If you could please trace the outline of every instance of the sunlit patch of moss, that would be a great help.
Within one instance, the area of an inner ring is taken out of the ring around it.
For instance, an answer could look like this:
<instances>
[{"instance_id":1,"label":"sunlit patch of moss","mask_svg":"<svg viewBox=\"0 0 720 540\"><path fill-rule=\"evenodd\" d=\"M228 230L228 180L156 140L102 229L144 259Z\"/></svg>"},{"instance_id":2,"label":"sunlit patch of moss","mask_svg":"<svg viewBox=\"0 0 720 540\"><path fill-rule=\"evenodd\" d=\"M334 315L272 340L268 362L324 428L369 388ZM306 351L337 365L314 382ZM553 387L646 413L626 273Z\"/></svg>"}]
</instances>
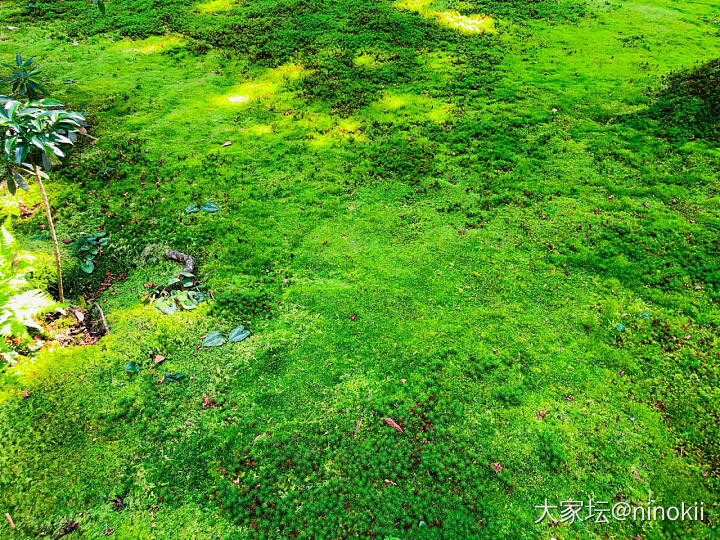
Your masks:
<instances>
[{"instance_id":1,"label":"sunlit patch of moss","mask_svg":"<svg viewBox=\"0 0 720 540\"><path fill-rule=\"evenodd\" d=\"M457 30L466 34L476 34L495 33L495 28L494 22L491 17L479 14L463 15L455 10L443 10L432 8L432 0L400 0L394 4L398 8L416 12L424 18L434 20L440 24Z\"/></svg>"},{"instance_id":2,"label":"sunlit patch of moss","mask_svg":"<svg viewBox=\"0 0 720 540\"><path fill-rule=\"evenodd\" d=\"M2 207L2 211L3 215L14 214L12 215L18 214L17 207L19 200L19 196L15 195L11 195L6 189L4 183L1 188L5 189L0 196L0 206Z\"/></svg>"},{"instance_id":3,"label":"sunlit patch of moss","mask_svg":"<svg viewBox=\"0 0 720 540\"><path fill-rule=\"evenodd\" d=\"M237 4L236 0L211 0L199 3L195 5L195 11L201 13L217 13L226 11L230 10Z\"/></svg>"},{"instance_id":4,"label":"sunlit patch of moss","mask_svg":"<svg viewBox=\"0 0 720 540\"><path fill-rule=\"evenodd\" d=\"M177 47L184 46L185 40L183 36L178 34L167 34L169 35L153 36L140 40L124 39L114 43L107 48L112 51L117 51L125 53L135 53L150 54L159 53Z\"/></svg>"},{"instance_id":5,"label":"sunlit patch of moss","mask_svg":"<svg viewBox=\"0 0 720 540\"><path fill-rule=\"evenodd\" d=\"M466 16L462 15L456 11L433 12L432 16L442 24L458 30L463 33L473 34L495 33L495 28L493 19L484 15L472 15Z\"/></svg>"},{"instance_id":6,"label":"sunlit patch of moss","mask_svg":"<svg viewBox=\"0 0 720 540\"><path fill-rule=\"evenodd\" d=\"M229 92L215 98L215 103L221 105L231 105L242 106L260 100L266 101L272 98L286 85L303 77L308 72L301 66L296 64L288 63L268 71L255 79L240 84L232 88ZM288 97L292 94L288 91Z\"/></svg>"},{"instance_id":7,"label":"sunlit patch of moss","mask_svg":"<svg viewBox=\"0 0 720 540\"><path fill-rule=\"evenodd\" d=\"M376 67L381 64L374 55L368 54L361 54L353 59L353 64L357 67L369 68L370 67Z\"/></svg>"},{"instance_id":8,"label":"sunlit patch of moss","mask_svg":"<svg viewBox=\"0 0 720 540\"><path fill-rule=\"evenodd\" d=\"M241 95L237 94L227 98L229 102L234 103L245 103L249 101L250 101L250 96L247 94Z\"/></svg>"},{"instance_id":9,"label":"sunlit patch of moss","mask_svg":"<svg viewBox=\"0 0 720 540\"><path fill-rule=\"evenodd\" d=\"M445 122L451 119L454 113L454 106L432 97L424 95L386 93L380 100L369 107L369 113L371 117L388 121L398 117L410 117L417 120L428 120L439 123Z\"/></svg>"},{"instance_id":10,"label":"sunlit patch of moss","mask_svg":"<svg viewBox=\"0 0 720 540\"><path fill-rule=\"evenodd\" d=\"M364 142L366 139L362 133L361 124L359 121L352 119L342 119L323 129L308 134L308 144L312 147L318 148L330 145L351 139L356 142Z\"/></svg>"},{"instance_id":11,"label":"sunlit patch of moss","mask_svg":"<svg viewBox=\"0 0 720 540\"><path fill-rule=\"evenodd\" d=\"M273 126L269 124L259 124L261 125L256 125L245 129L246 133L253 135L265 135L269 134L273 132Z\"/></svg>"}]
</instances>

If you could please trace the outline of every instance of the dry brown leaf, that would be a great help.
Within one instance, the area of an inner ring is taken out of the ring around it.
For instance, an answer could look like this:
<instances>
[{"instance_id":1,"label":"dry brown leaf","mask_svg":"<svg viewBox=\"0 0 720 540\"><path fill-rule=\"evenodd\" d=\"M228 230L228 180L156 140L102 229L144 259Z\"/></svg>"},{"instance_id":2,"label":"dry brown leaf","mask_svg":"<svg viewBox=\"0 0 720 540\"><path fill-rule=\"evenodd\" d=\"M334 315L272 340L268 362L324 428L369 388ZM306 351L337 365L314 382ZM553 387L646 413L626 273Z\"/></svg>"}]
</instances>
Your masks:
<instances>
[{"instance_id":1,"label":"dry brown leaf","mask_svg":"<svg viewBox=\"0 0 720 540\"><path fill-rule=\"evenodd\" d=\"M402 433L403 429L391 418L387 417L382 420L388 425L395 429L397 431Z\"/></svg>"},{"instance_id":2,"label":"dry brown leaf","mask_svg":"<svg viewBox=\"0 0 720 540\"><path fill-rule=\"evenodd\" d=\"M217 402L205 394L203 397L202 406L204 408L214 408L218 406Z\"/></svg>"}]
</instances>

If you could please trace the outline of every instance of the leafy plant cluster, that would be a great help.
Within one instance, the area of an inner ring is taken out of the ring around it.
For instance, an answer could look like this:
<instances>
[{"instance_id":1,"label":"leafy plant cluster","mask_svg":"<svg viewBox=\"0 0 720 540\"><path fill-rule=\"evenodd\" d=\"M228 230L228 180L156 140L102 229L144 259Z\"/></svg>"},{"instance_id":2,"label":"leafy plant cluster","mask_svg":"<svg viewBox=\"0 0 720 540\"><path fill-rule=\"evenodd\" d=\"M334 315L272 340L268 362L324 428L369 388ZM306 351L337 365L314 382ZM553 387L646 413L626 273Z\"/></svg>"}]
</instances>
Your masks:
<instances>
[{"instance_id":1,"label":"leafy plant cluster","mask_svg":"<svg viewBox=\"0 0 720 540\"><path fill-rule=\"evenodd\" d=\"M205 337L202 343L203 347L217 347L225 344L227 340L232 343L244 341L243 340L250 336L250 331L243 326L239 325L230 331L227 337L219 331L210 331Z\"/></svg>"},{"instance_id":2,"label":"leafy plant cluster","mask_svg":"<svg viewBox=\"0 0 720 540\"><path fill-rule=\"evenodd\" d=\"M79 258L81 259L80 268L88 274L92 273L95 267L95 260L102 252L102 248L107 246L109 239L106 232L99 232L97 233L84 233L79 236L75 243L75 248Z\"/></svg>"},{"instance_id":3,"label":"leafy plant cluster","mask_svg":"<svg viewBox=\"0 0 720 540\"><path fill-rule=\"evenodd\" d=\"M192 310L205 300L204 285L195 278L194 274L186 271L180 271L179 273L169 277L165 285L156 285L151 287L143 297L143 301L154 304L156 308L166 315L173 314L179 309L184 310Z\"/></svg>"},{"instance_id":4,"label":"leafy plant cluster","mask_svg":"<svg viewBox=\"0 0 720 540\"><path fill-rule=\"evenodd\" d=\"M3 128L3 155L8 176L8 188L13 195L17 186L28 190L27 175L37 175L44 179L49 178L46 172L59 163L66 155L62 148L66 145L74 145L78 139L78 134L85 134L85 120L83 114L60 109L62 103L49 99L23 102L0 95L0 128Z\"/></svg>"}]
</instances>

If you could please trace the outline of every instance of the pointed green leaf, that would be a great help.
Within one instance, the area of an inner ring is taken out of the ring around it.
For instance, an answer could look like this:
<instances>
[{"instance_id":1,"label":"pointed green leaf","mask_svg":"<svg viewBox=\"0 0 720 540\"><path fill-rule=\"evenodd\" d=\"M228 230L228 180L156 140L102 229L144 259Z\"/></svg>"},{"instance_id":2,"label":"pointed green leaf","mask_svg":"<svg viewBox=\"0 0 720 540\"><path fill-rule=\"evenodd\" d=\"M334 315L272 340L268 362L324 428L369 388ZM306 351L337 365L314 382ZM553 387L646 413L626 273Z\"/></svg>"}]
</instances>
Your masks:
<instances>
[{"instance_id":1,"label":"pointed green leaf","mask_svg":"<svg viewBox=\"0 0 720 540\"><path fill-rule=\"evenodd\" d=\"M208 333L202 343L202 346L207 347L215 347L223 345L226 341L225 337L221 333L217 331L213 331Z\"/></svg>"},{"instance_id":2,"label":"pointed green leaf","mask_svg":"<svg viewBox=\"0 0 720 540\"><path fill-rule=\"evenodd\" d=\"M139 372L140 370L140 365L136 362L132 361L127 363L125 367L125 371L131 374L135 374Z\"/></svg>"},{"instance_id":3,"label":"pointed green leaf","mask_svg":"<svg viewBox=\"0 0 720 540\"><path fill-rule=\"evenodd\" d=\"M166 372L164 375L164 381L169 383L181 381L180 380L185 377L185 374L181 372Z\"/></svg>"},{"instance_id":4,"label":"pointed green leaf","mask_svg":"<svg viewBox=\"0 0 720 540\"><path fill-rule=\"evenodd\" d=\"M216 212L221 209L218 205L212 202L209 201L204 203L200 210L207 213L212 213Z\"/></svg>"},{"instance_id":5,"label":"pointed green leaf","mask_svg":"<svg viewBox=\"0 0 720 540\"><path fill-rule=\"evenodd\" d=\"M178 310L173 297L166 297L159 300L155 303L156 308L160 310L163 314L170 315L174 314Z\"/></svg>"},{"instance_id":6,"label":"pointed green leaf","mask_svg":"<svg viewBox=\"0 0 720 540\"><path fill-rule=\"evenodd\" d=\"M43 167L47 170L51 170L52 166L50 159L47 153L48 152L43 151L41 155L42 159Z\"/></svg>"},{"instance_id":7,"label":"pointed green leaf","mask_svg":"<svg viewBox=\"0 0 720 540\"><path fill-rule=\"evenodd\" d=\"M85 272L89 274L93 272L95 265L92 259L88 258L87 258L80 262L80 268Z\"/></svg>"},{"instance_id":8,"label":"pointed green leaf","mask_svg":"<svg viewBox=\"0 0 720 540\"><path fill-rule=\"evenodd\" d=\"M12 175L15 180L15 181L20 188L26 191L30 190L29 189L29 186L25 180L20 174L15 171L12 171Z\"/></svg>"},{"instance_id":9,"label":"pointed green leaf","mask_svg":"<svg viewBox=\"0 0 720 540\"><path fill-rule=\"evenodd\" d=\"M241 325L232 330L229 335L229 340L232 342L238 342L242 341L247 338L251 333Z\"/></svg>"}]
</instances>

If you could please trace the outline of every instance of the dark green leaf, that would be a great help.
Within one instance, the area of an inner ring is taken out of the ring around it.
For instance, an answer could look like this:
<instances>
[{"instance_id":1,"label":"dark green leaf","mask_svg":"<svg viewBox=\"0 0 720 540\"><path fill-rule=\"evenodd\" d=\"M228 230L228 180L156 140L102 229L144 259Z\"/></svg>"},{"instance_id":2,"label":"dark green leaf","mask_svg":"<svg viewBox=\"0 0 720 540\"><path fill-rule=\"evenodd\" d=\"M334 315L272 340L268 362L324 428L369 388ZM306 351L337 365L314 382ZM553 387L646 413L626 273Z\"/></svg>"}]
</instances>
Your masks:
<instances>
[{"instance_id":1,"label":"dark green leaf","mask_svg":"<svg viewBox=\"0 0 720 540\"><path fill-rule=\"evenodd\" d=\"M166 372L164 375L164 381L169 383L181 381L180 380L185 377L185 374L181 372Z\"/></svg>"},{"instance_id":2,"label":"dark green leaf","mask_svg":"<svg viewBox=\"0 0 720 540\"><path fill-rule=\"evenodd\" d=\"M195 309L198 304L188 291L180 291L175 294L176 301L180 304L183 309L190 310Z\"/></svg>"},{"instance_id":3,"label":"dark green leaf","mask_svg":"<svg viewBox=\"0 0 720 540\"><path fill-rule=\"evenodd\" d=\"M80 262L80 268L85 272L89 274L93 272L95 265L92 259L88 258L87 258Z\"/></svg>"},{"instance_id":4,"label":"dark green leaf","mask_svg":"<svg viewBox=\"0 0 720 540\"><path fill-rule=\"evenodd\" d=\"M140 365L137 363L133 361L127 363L125 367L125 371L131 374L135 374L139 372L140 370Z\"/></svg>"},{"instance_id":5,"label":"dark green leaf","mask_svg":"<svg viewBox=\"0 0 720 540\"><path fill-rule=\"evenodd\" d=\"M213 331L208 333L202 343L202 346L207 347L215 347L223 345L226 341L225 337L221 333L217 331Z\"/></svg>"},{"instance_id":6,"label":"dark green leaf","mask_svg":"<svg viewBox=\"0 0 720 540\"><path fill-rule=\"evenodd\" d=\"M229 335L229 340L232 342L238 342L242 341L247 338L251 333L241 325L232 330Z\"/></svg>"},{"instance_id":7,"label":"dark green leaf","mask_svg":"<svg viewBox=\"0 0 720 540\"><path fill-rule=\"evenodd\" d=\"M203 212L212 213L217 212L221 208L213 202L209 202L209 201L204 203L202 207L199 209L203 211Z\"/></svg>"},{"instance_id":8,"label":"dark green leaf","mask_svg":"<svg viewBox=\"0 0 720 540\"><path fill-rule=\"evenodd\" d=\"M47 170L51 170L52 166L50 159L47 153L48 152L43 151L41 155L42 159L43 167Z\"/></svg>"},{"instance_id":9,"label":"dark green leaf","mask_svg":"<svg viewBox=\"0 0 720 540\"><path fill-rule=\"evenodd\" d=\"M25 180L20 174L15 171L12 171L12 176L14 177L15 181L20 188L28 192L29 186Z\"/></svg>"}]
</instances>

